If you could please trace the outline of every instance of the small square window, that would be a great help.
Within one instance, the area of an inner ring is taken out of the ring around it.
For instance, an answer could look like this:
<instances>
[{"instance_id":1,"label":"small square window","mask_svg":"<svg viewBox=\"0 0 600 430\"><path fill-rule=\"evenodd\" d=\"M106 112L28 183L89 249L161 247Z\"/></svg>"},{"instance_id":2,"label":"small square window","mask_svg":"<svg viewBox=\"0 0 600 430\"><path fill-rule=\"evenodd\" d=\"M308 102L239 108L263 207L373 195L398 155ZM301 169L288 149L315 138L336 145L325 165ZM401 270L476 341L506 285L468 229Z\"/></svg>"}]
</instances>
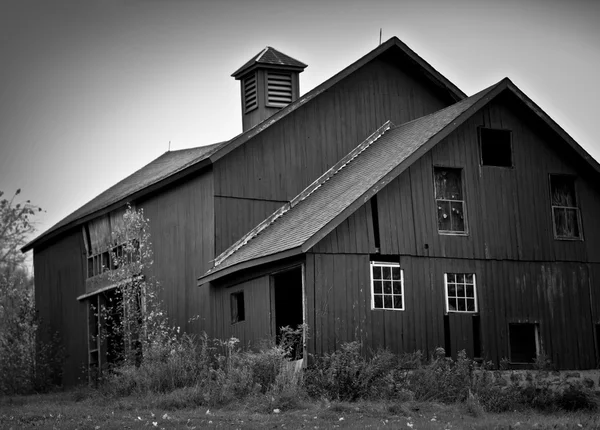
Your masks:
<instances>
[{"instance_id":1,"label":"small square window","mask_svg":"<svg viewBox=\"0 0 600 430\"><path fill-rule=\"evenodd\" d=\"M462 182L462 169L458 168L434 167L435 194L438 223L438 232L445 234L462 234L467 232L467 226L465 212L465 203L463 195Z\"/></svg>"},{"instance_id":2,"label":"small square window","mask_svg":"<svg viewBox=\"0 0 600 430\"><path fill-rule=\"evenodd\" d=\"M372 297L372 309L404 310L403 276L403 272L398 263L389 263L371 262L371 275Z\"/></svg>"},{"instance_id":3,"label":"small square window","mask_svg":"<svg viewBox=\"0 0 600 430\"><path fill-rule=\"evenodd\" d=\"M445 276L446 312L465 312L474 313L478 311L475 274L467 273L447 273Z\"/></svg>"},{"instance_id":4,"label":"small square window","mask_svg":"<svg viewBox=\"0 0 600 430\"><path fill-rule=\"evenodd\" d=\"M230 296L231 318L231 323L234 324L245 320L245 316L244 295L243 291L239 291L231 294Z\"/></svg>"},{"instance_id":5,"label":"small square window","mask_svg":"<svg viewBox=\"0 0 600 430\"><path fill-rule=\"evenodd\" d=\"M577 203L575 188L575 177L567 175L550 175L551 201L555 239L581 239L581 230L579 209Z\"/></svg>"},{"instance_id":6,"label":"small square window","mask_svg":"<svg viewBox=\"0 0 600 430\"><path fill-rule=\"evenodd\" d=\"M479 133L481 152L481 161L483 166L512 167L512 147L511 140L512 132L509 130L486 128L480 128Z\"/></svg>"},{"instance_id":7,"label":"small square window","mask_svg":"<svg viewBox=\"0 0 600 430\"><path fill-rule=\"evenodd\" d=\"M535 362L540 348L539 345L539 333L537 324L529 323L515 323L509 325L510 357L510 361L513 363L531 363Z\"/></svg>"}]
</instances>

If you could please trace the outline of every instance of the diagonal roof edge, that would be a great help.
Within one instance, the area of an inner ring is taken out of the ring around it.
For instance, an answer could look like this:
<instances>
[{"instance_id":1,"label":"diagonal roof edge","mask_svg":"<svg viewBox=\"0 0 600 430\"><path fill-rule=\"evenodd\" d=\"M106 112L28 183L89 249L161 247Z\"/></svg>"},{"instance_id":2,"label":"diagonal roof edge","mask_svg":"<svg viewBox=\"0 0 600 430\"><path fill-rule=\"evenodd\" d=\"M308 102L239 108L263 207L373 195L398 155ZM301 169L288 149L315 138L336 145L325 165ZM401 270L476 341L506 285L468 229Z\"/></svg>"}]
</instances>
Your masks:
<instances>
[{"instance_id":1,"label":"diagonal roof edge","mask_svg":"<svg viewBox=\"0 0 600 430\"><path fill-rule=\"evenodd\" d=\"M600 175L600 164L595 160L569 135L564 130L506 77L496 84L471 97L479 97L478 100L450 121L433 135L429 137L426 143L418 148L376 183L342 210L332 219L297 247L277 253L265 255L255 259L246 260L220 269L216 267L208 271L198 279L198 286L213 281L235 272L278 260L293 255L301 254L306 252L333 230L363 204L386 185L398 176L417 160L466 121L474 114L505 90L509 91L516 96L533 112L540 118L589 164ZM413 123L424 120L451 107L442 110L424 117L411 121ZM401 128L411 123L407 123L400 126Z\"/></svg>"},{"instance_id":2,"label":"diagonal roof edge","mask_svg":"<svg viewBox=\"0 0 600 430\"><path fill-rule=\"evenodd\" d=\"M217 150L212 154L210 158L213 163L289 114L302 106L375 58L394 47L398 48L420 67L430 76L449 92L456 101L466 98L466 94L462 91L398 38L394 36L356 61L310 91L260 123L235 137L227 142L223 142Z\"/></svg>"},{"instance_id":3,"label":"diagonal roof edge","mask_svg":"<svg viewBox=\"0 0 600 430\"><path fill-rule=\"evenodd\" d=\"M387 121L360 144L323 174L289 202L285 204L263 221L224 251L214 260L214 268L218 267L223 261L259 234L288 211L307 198L330 178L349 163L393 126L392 121Z\"/></svg>"}]
</instances>

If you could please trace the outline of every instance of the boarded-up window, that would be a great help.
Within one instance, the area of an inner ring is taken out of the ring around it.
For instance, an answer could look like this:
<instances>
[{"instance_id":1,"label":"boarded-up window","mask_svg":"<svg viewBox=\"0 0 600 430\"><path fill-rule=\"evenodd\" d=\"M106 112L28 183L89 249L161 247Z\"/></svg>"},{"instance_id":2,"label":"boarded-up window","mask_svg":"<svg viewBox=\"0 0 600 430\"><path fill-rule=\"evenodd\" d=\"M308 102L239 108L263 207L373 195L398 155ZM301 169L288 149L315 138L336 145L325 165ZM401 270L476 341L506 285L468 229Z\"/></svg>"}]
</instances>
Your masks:
<instances>
[{"instance_id":1,"label":"boarded-up window","mask_svg":"<svg viewBox=\"0 0 600 430\"><path fill-rule=\"evenodd\" d=\"M510 357L510 361L514 363L533 363L536 359L540 348L539 345L539 336L537 324L529 323L515 323L509 325Z\"/></svg>"},{"instance_id":2,"label":"boarded-up window","mask_svg":"<svg viewBox=\"0 0 600 430\"><path fill-rule=\"evenodd\" d=\"M403 272L398 263L391 263L371 262L371 275L372 297L372 309L404 310Z\"/></svg>"},{"instance_id":3,"label":"boarded-up window","mask_svg":"<svg viewBox=\"0 0 600 430\"><path fill-rule=\"evenodd\" d=\"M480 128L479 132L481 152L481 161L483 166L512 167L512 153L511 136L512 134L510 130L484 128Z\"/></svg>"},{"instance_id":4,"label":"boarded-up window","mask_svg":"<svg viewBox=\"0 0 600 430\"><path fill-rule=\"evenodd\" d=\"M467 226L465 212L465 204L463 196L462 181L462 169L456 168L434 167L435 194L438 223L438 231L441 233L454 234L467 233Z\"/></svg>"},{"instance_id":5,"label":"boarded-up window","mask_svg":"<svg viewBox=\"0 0 600 430\"><path fill-rule=\"evenodd\" d=\"M230 294L231 319L232 324L240 322L245 320L244 292L241 291Z\"/></svg>"},{"instance_id":6,"label":"boarded-up window","mask_svg":"<svg viewBox=\"0 0 600 430\"><path fill-rule=\"evenodd\" d=\"M580 218L575 189L575 177L566 175L550 175L551 197L552 212L555 238L562 239L579 239L582 237L581 232Z\"/></svg>"},{"instance_id":7,"label":"boarded-up window","mask_svg":"<svg viewBox=\"0 0 600 430\"><path fill-rule=\"evenodd\" d=\"M475 274L462 273L447 273L445 276L445 280L446 308L447 312L478 312L477 302L476 283Z\"/></svg>"}]
</instances>

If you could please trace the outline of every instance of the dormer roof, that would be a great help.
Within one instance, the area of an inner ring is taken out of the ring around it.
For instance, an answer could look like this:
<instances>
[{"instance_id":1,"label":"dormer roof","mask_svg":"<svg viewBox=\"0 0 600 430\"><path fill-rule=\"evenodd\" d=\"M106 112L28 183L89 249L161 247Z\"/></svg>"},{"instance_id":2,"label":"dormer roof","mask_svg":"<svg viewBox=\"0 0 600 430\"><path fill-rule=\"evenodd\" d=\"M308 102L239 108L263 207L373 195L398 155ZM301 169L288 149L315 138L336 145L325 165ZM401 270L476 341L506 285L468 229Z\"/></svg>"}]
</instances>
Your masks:
<instances>
[{"instance_id":1,"label":"dormer roof","mask_svg":"<svg viewBox=\"0 0 600 430\"><path fill-rule=\"evenodd\" d=\"M237 79L239 79L248 72L258 67L263 66L292 70L300 72L305 69L307 65L267 45L263 50L253 57L241 67L234 72L231 76Z\"/></svg>"}]
</instances>

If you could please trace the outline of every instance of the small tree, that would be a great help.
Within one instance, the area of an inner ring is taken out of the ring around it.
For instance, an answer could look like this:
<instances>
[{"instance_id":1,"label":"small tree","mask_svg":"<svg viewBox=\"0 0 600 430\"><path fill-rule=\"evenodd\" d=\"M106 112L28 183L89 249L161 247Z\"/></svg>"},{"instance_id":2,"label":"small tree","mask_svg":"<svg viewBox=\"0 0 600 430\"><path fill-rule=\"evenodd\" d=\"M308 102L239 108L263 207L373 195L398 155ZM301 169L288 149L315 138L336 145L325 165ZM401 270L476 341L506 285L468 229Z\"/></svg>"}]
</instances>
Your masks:
<instances>
[{"instance_id":1,"label":"small tree","mask_svg":"<svg viewBox=\"0 0 600 430\"><path fill-rule=\"evenodd\" d=\"M162 304L159 298L160 285L149 276L149 270L153 263L152 245L150 241L149 220L145 218L142 209L138 210L128 207L123 217L123 227L113 233L117 245L111 255L114 269L105 273L111 283L117 285L117 295L119 299L111 307L103 306L99 311L100 317L107 322L100 334L105 339L112 337L122 339L122 345L113 347L123 347L123 351L111 351L115 355L120 355L119 360L126 364L134 364L139 365L145 352L156 342L164 342L170 338L173 331L168 325L166 316L162 309ZM111 333L105 328L110 327Z\"/></svg>"}]
</instances>

